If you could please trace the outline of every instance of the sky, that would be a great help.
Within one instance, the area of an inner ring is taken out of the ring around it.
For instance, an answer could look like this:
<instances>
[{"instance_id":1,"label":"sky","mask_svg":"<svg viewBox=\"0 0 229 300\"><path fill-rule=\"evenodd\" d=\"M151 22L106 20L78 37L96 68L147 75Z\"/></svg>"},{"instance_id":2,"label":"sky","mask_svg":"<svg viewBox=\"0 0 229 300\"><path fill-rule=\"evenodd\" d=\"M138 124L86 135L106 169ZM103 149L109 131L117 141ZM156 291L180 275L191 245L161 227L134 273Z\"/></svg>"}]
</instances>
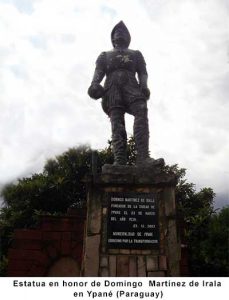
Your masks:
<instances>
[{"instance_id":1,"label":"sky","mask_svg":"<svg viewBox=\"0 0 229 300\"><path fill-rule=\"evenodd\" d=\"M87 91L93 75L96 59L101 52L112 49L110 38L111 30L120 20L124 21L130 32L132 38L130 48L140 50L145 57L149 78L148 84L151 91L151 97L148 102L151 156L155 158L164 157L166 164L176 164L187 169L187 180L196 184L196 190L211 186L216 194L216 208L229 203L229 51L229 1L223 0L77 0L0 0L0 187L8 183L42 170L46 160L82 144L89 144L94 149L101 149L107 146L107 142L111 135L109 118L103 113L100 103L89 98ZM128 136L132 135L133 117L126 114L126 122Z\"/></svg>"}]
</instances>

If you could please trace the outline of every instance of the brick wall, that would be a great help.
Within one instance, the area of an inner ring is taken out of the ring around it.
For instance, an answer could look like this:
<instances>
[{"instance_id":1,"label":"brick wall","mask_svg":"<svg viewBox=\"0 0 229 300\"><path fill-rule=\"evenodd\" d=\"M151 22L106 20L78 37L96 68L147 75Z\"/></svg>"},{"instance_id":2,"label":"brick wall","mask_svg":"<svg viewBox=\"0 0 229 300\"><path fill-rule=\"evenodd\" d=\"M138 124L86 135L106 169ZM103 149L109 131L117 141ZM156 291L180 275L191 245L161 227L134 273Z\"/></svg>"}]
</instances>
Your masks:
<instances>
[{"instance_id":1,"label":"brick wall","mask_svg":"<svg viewBox=\"0 0 229 300\"><path fill-rule=\"evenodd\" d=\"M72 258L81 269L83 243L84 228L85 216L85 211L79 210L73 214L75 215L70 215L62 217L46 216L42 217L40 225L37 229L16 229L14 232L13 241L11 247L8 252L8 258L9 262L7 276L47 276L50 268L59 260L64 257Z\"/></svg>"}]
</instances>

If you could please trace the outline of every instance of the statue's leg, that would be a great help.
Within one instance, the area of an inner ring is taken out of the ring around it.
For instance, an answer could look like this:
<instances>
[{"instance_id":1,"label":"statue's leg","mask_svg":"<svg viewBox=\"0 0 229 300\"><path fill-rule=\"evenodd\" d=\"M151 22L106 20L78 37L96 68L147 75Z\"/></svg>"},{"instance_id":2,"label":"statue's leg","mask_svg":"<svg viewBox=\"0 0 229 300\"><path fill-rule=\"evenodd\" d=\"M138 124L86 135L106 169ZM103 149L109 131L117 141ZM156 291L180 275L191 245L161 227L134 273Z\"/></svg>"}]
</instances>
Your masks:
<instances>
[{"instance_id":1,"label":"statue's leg","mask_svg":"<svg viewBox=\"0 0 229 300\"><path fill-rule=\"evenodd\" d=\"M148 112L147 105L145 100L136 100L138 101L132 103L130 106L130 112L134 117L134 136L137 154L137 164L144 162L149 159L149 135L148 116Z\"/></svg>"},{"instance_id":2,"label":"statue's leg","mask_svg":"<svg viewBox=\"0 0 229 300\"><path fill-rule=\"evenodd\" d=\"M117 165L125 165L126 163L126 156L127 140L127 136L125 126L124 112L122 109L118 108L113 108L110 112L109 116L111 121L112 135L112 139L114 158L114 164Z\"/></svg>"}]
</instances>

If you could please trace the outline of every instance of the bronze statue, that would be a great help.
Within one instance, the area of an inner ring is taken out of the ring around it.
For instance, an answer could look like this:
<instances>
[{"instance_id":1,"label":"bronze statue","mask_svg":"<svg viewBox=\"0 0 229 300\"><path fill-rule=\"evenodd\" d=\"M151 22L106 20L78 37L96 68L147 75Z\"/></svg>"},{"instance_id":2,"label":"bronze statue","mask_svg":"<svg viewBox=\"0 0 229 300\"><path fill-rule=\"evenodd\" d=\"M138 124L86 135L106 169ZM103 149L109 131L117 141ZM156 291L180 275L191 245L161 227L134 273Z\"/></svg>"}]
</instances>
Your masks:
<instances>
[{"instance_id":1,"label":"bronze statue","mask_svg":"<svg viewBox=\"0 0 229 300\"><path fill-rule=\"evenodd\" d=\"M147 85L147 78L148 78L145 61L140 51L136 50L132 50L128 48L131 40L131 36L125 24L121 21L113 29L111 33L111 40L114 48L110 51L102 52L99 56L96 62L96 67L91 85L88 90L89 96L94 99L102 98L102 105L104 112L110 117L112 132L112 138L114 157L114 165L126 165L126 156L127 136L125 126L124 114L128 113L134 116L134 136L137 154L137 164L149 164L157 162L149 156L149 139L148 116L147 101L151 95ZM104 88L100 84L105 75L106 76ZM156 161L160 164L162 163L161 159ZM138 81L136 78L136 72L138 76Z\"/></svg>"}]
</instances>

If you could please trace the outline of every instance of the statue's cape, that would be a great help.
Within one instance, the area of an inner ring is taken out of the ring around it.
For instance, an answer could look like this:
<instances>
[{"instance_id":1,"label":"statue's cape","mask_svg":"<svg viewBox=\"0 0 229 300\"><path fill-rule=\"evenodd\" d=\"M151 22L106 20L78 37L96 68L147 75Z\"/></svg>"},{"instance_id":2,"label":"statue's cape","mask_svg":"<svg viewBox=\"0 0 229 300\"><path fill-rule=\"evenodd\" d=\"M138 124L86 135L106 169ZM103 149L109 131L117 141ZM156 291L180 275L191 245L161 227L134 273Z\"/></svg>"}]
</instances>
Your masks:
<instances>
[{"instance_id":1,"label":"statue's cape","mask_svg":"<svg viewBox=\"0 0 229 300\"><path fill-rule=\"evenodd\" d=\"M111 40L114 47L113 37L116 29L122 30L125 34L126 35L126 39L127 47L129 46L131 39L131 37L128 29L124 23L125 22L121 21L117 24L116 24L111 33Z\"/></svg>"}]
</instances>

